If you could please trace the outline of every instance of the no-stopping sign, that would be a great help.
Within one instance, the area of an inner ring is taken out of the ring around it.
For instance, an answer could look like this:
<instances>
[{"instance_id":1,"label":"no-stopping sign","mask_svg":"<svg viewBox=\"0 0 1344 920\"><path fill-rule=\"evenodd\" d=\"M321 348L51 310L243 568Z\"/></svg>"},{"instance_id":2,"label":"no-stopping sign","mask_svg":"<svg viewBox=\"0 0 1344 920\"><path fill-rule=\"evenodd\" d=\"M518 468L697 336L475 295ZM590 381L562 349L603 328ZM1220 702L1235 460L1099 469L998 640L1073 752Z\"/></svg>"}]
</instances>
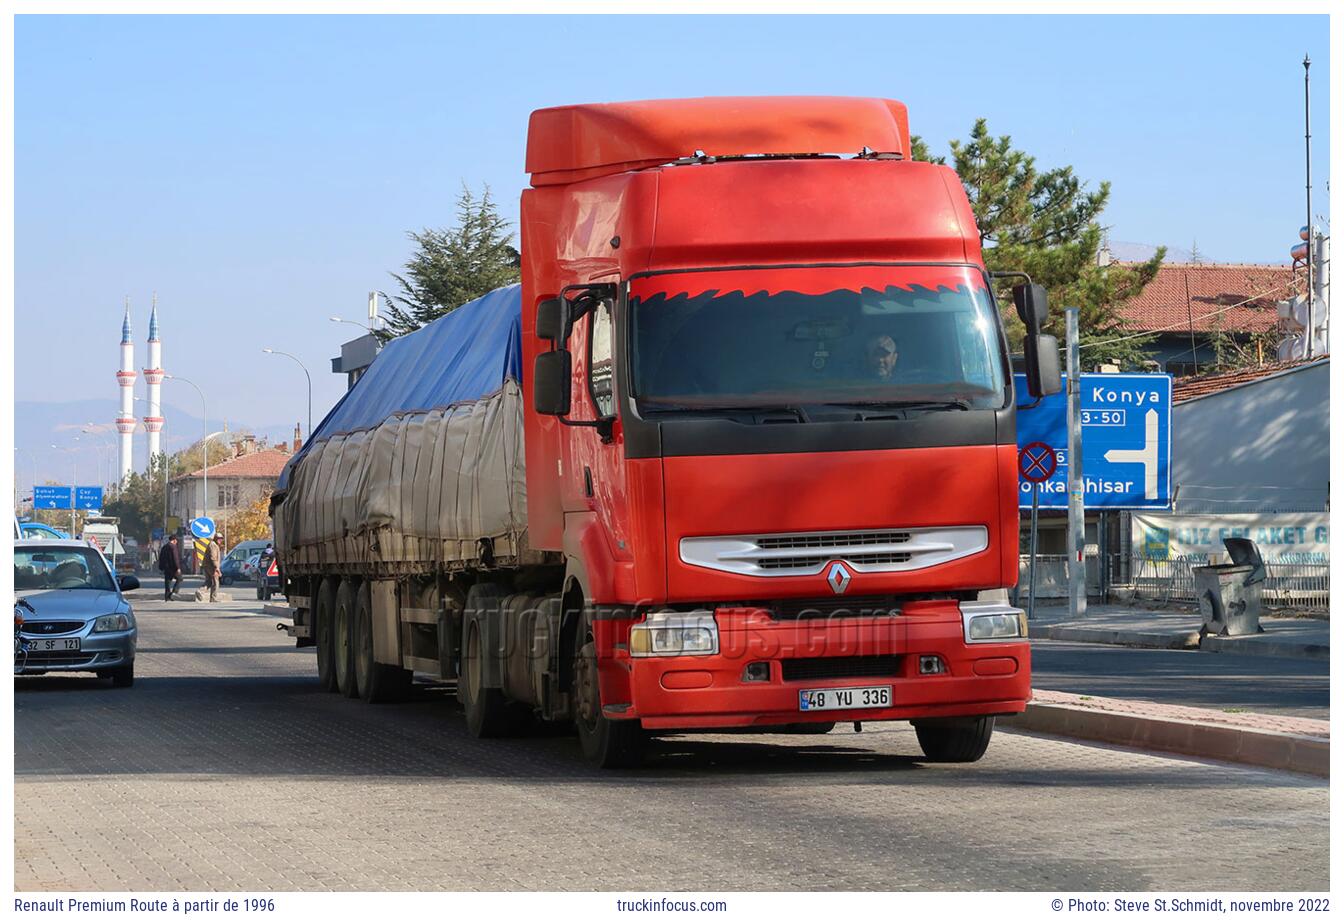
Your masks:
<instances>
[{"instance_id":1,"label":"no-stopping sign","mask_svg":"<svg viewBox=\"0 0 1344 920\"><path fill-rule=\"evenodd\" d=\"M1020 449L1019 456L1019 471L1023 479L1035 483L1039 483L1048 480L1055 472L1057 465L1056 451L1044 442L1031 442Z\"/></svg>"}]
</instances>

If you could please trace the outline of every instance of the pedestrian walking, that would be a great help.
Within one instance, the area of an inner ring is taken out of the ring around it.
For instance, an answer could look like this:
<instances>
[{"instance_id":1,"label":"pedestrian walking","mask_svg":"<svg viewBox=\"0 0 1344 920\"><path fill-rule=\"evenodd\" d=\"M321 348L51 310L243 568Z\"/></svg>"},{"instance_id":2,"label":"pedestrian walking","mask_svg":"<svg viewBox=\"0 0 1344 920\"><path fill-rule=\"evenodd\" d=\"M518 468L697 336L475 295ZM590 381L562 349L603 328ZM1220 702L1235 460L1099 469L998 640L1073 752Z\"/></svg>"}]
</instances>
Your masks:
<instances>
[{"instance_id":1,"label":"pedestrian walking","mask_svg":"<svg viewBox=\"0 0 1344 920\"><path fill-rule=\"evenodd\" d=\"M158 568L163 573L164 583L165 601L171 600L175 591L180 590L182 578L182 564L177 534L172 534L160 549L158 560Z\"/></svg>"},{"instance_id":2,"label":"pedestrian walking","mask_svg":"<svg viewBox=\"0 0 1344 920\"><path fill-rule=\"evenodd\" d=\"M218 602L218 593L221 577L221 568L223 556L223 539L221 535L216 535L212 541L208 543L202 562L202 570L209 593L210 602Z\"/></svg>"}]
</instances>

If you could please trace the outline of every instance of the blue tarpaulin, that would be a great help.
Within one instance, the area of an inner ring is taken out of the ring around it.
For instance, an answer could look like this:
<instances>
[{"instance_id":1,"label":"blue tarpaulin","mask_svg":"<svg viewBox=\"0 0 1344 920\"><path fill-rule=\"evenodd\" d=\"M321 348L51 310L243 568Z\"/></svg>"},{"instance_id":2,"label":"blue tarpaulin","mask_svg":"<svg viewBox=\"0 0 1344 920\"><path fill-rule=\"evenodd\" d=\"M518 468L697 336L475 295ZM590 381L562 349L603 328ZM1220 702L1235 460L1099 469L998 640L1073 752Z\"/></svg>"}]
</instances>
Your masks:
<instances>
[{"instance_id":1,"label":"blue tarpaulin","mask_svg":"<svg viewBox=\"0 0 1344 920\"><path fill-rule=\"evenodd\" d=\"M521 286L514 285L496 290L466 304L417 331L389 341L353 388L342 398L311 434L307 446L287 464L277 487L284 490L292 470L311 446L335 435L375 427L394 414L435 409L478 399L498 391L507 379L521 381Z\"/></svg>"}]
</instances>

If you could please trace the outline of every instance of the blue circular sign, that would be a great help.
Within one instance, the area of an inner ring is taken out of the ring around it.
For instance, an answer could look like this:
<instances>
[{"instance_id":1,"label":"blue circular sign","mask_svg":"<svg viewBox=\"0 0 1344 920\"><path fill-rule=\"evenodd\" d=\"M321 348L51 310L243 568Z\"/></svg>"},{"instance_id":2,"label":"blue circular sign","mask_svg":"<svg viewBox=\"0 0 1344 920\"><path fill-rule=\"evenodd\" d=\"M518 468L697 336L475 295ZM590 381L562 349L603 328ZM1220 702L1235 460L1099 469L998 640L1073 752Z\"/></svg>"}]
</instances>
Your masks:
<instances>
[{"instance_id":1,"label":"blue circular sign","mask_svg":"<svg viewBox=\"0 0 1344 920\"><path fill-rule=\"evenodd\" d=\"M201 516L191 521L189 526L193 536L199 539L203 539L207 540L212 538L216 531L216 526L214 520L205 516Z\"/></svg>"}]
</instances>

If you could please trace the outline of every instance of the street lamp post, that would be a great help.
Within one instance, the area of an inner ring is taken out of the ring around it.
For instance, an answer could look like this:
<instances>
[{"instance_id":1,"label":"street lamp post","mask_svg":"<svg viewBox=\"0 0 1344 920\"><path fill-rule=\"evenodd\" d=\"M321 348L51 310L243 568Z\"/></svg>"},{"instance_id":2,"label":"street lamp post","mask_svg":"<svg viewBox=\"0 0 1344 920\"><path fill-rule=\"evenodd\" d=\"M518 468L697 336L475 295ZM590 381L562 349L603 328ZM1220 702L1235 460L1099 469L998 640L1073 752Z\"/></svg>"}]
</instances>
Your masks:
<instances>
[{"instance_id":1,"label":"street lamp post","mask_svg":"<svg viewBox=\"0 0 1344 920\"><path fill-rule=\"evenodd\" d=\"M203 438L202 442L203 462L202 474L204 495L203 500L203 515L208 517L208 440L215 435L208 434L208 413L205 396L200 387L188 379L175 374L164 374L166 380L176 380L187 384L196 390L202 401L203 419Z\"/></svg>"},{"instance_id":2,"label":"street lamp post","mask_svg":"<svg viewBox=\"0 0 1344 920\"><path fill-rule=\"evenodd\" d=\"M35 455L27 448L15 446L14 451L22 451L28 454L32 467L32 487L35 493L37 470L37 464ZM35 500L32 504L33 510L35 510ZM17 481L17 473L16 478Z\"/></svg>"},{"instance_id":3,"label":"street lamp post","mask_svg":"<svg viewBox=\"0 0 1344 920\"><path fill-rule=\"evenodd\" d=\"M328 320L334 323L341 323L355 325L363 329L370 334L374 334L375 330L368 325L354 321L346 320L337 316L331 316Z\"/></svg>"},{"instance_id":4,"label":"street lamp post","mask_svg":"<svg viewBox=\"0 0 1344 920\"><path fill-rule=\"evenodd\" d=\"M70 536L73 540L76 536L76 500L78 484L77 460L78 456L76 448L61 448L54 444L50 444L51 448L58 451L70 452L72 457L72 469L74 478L71 487L71 523ZM79 437L75 437L74 441L80 441Z\"/></svg>"},{"instance_id":5,"label":"street lamp post","mask_svg":"<svg viewBox=\"0 0 1344 920\"><path fill-rule=\"evenodd\" d=\"M297 363L303 371L307 380L308 394L308 402L307 400L308 412L307 416L308 426L307 437L312 438L312 425L311 402L312 398L311 377L308 370L301 360L292 354L271 348L267 347L262 349L263 353L281 355L289 358Z\"/></svg>"}]
</instances>

